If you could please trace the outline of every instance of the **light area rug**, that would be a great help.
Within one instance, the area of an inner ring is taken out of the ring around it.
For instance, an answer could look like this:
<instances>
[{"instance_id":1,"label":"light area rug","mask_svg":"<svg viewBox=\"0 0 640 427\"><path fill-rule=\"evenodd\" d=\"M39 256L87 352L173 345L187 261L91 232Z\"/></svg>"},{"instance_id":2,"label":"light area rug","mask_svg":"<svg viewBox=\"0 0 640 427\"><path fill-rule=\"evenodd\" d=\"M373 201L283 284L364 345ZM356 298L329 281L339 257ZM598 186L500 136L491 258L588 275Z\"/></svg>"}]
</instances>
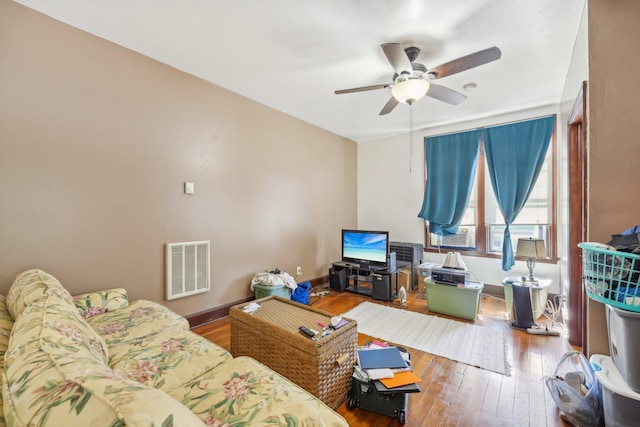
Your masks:
<instances>
[{"instance_id":1,"label":"light area rug","mask_svg":"<svg viewBox=\"0 0 640 427\"><path fill-rule=\"evenodd\" d=\"M498 373L509 376L511 366L508 354L505 332L471 324L430 315L423 314L368 302L364 302L342 315L345 317L356 320L358 332L386 341L405 346Z\"/></svg>"}]
</instances>

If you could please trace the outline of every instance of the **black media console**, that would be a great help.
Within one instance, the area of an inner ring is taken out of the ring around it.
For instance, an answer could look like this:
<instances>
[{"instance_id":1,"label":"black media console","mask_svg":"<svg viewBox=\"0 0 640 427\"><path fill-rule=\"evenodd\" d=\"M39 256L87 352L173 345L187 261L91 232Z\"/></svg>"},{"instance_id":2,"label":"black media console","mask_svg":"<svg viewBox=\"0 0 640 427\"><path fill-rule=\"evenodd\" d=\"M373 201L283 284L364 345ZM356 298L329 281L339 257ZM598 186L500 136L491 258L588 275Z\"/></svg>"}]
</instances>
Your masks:
<instances>
[{"instance_id":1,"label":"black media console","mask_svg":"<svg viewBox=\"0 0 640 427\"><path fill-rule=\"evenodd\" d=\"M404 268L412 264L409 262L397 261L394 269L388 269L372 268L371 266L350 262L338 261L340 262L334 262L329 270L330 288L337 291L348 291L370 296L376 299L388 301L392 301L397 297L398 287L398 273ZM394 285L395 281L395 292L393 291Z\"/></svg>"}]
</instances>

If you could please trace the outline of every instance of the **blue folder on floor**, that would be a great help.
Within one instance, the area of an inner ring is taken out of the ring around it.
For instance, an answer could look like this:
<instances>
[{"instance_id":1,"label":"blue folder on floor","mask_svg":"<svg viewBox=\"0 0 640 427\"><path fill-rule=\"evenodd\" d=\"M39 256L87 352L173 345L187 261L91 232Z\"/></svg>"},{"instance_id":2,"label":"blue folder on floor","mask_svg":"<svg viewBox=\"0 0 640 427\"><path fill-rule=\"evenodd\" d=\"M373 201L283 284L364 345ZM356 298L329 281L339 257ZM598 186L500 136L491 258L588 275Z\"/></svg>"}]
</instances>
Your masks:
<instances>
[{"instance_id":1,"label":"blue folder on floor","mask_svg":"<svg viewBox=\"0 0 640 427\"><path fill-rule=\"evenodd\" d=\"M389 369L404 368L408 366L397 347L388 347L390 348L370 349L366 349L358 350L358 356L360 363L360 367L363 369L368 369L391 368Z\"/></svg>"}]
</instances>

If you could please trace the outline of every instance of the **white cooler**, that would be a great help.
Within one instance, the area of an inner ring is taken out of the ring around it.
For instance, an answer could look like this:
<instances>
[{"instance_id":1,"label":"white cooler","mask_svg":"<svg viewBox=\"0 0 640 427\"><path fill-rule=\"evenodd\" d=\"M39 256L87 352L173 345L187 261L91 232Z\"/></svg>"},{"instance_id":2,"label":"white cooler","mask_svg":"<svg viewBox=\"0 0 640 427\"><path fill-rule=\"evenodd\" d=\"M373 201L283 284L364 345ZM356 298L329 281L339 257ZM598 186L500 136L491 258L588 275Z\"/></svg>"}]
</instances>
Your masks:
<instances>
[{"instance_id":1,"label":"white cooler","mask_svg":"<svg viewBox=\"0 0 640 427\"><path fill-rule=\"evenodd\" d=\"M639 425L640 415L640 394L633 391L627 384L610 357L597 354L593 354L590 359L592 366L594 366L595 376L601 388L605 423L606 427L635 427Z\"/></svg>"}]
</instances>

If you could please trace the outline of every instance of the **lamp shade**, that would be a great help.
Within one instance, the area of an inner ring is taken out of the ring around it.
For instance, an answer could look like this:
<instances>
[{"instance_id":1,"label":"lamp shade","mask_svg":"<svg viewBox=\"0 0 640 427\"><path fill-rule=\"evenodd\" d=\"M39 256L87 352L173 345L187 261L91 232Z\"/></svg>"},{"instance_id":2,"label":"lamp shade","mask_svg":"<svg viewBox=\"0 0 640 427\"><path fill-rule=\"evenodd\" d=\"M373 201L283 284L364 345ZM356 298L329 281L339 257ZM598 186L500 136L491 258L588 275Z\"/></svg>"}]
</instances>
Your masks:
<instances>
[{"instance_id":1,"label":"lamp shade","mask_svg":"<svg viewBox=\"0 0 640 427\"><path fill-rule=\"evenodd\" d=\"M544 239L524 238L519 238L517 244L516 255L521 257L534 258L547 258L545 243Z\"/></svg>"},{"instance_id":2,"label":"lamp shade","mask_svg":"<svg viewBox=\"0 0 640 427\"><path fill-rule=\"evenodd\" d=\"M466 266L462 259L460 252L448 252L444 262L443 267L448 268L452 268L457 269L466 270Z\"/></svg>"},{"instance_id":3,"label":"lamp shade","mask_svg":"<svg viewBox=\"0 0 640 427\"><path fill-rule=\"evenodd\" d=\"M407 104L412 104L425 96L430 87L429 81L419 78L410 78L399 82L392 87L392 96L398 101Z\"/></svg>"}]
</instances>

